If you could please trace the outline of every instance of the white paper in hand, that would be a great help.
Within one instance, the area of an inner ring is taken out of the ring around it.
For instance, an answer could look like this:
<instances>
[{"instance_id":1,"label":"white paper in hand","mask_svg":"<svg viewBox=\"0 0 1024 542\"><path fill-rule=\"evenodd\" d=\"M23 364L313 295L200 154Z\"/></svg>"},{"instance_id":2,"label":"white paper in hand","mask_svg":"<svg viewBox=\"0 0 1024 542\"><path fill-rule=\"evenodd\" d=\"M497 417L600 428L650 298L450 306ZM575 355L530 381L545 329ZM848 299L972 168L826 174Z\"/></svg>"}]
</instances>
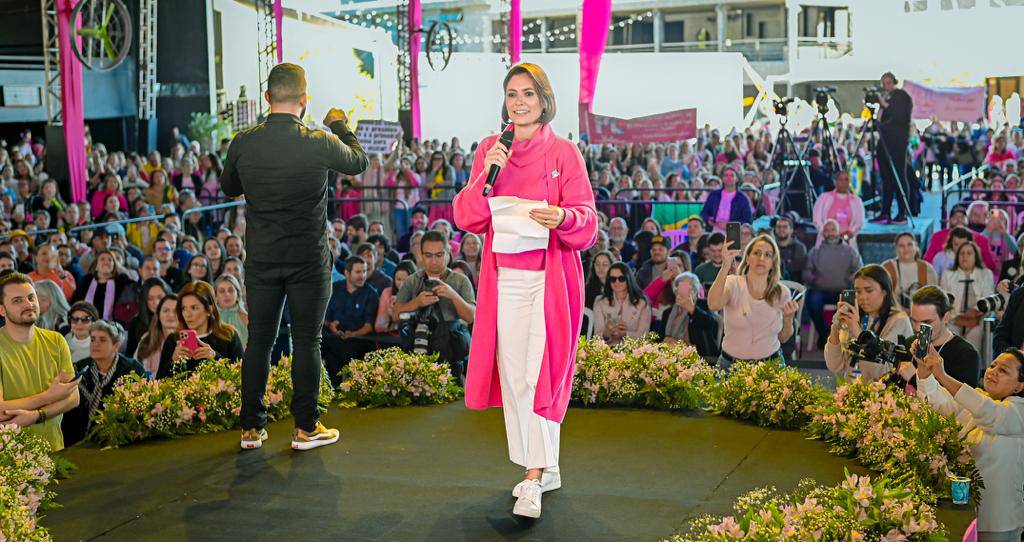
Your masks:
<instances>
[{"instance_id":1,"label":"white paper in hand","mask_svg":"<svg viewBox=\"0 0 1024 542\"><path fill-rule=\"evenodd\" d=\"M494 253L512 254L547 248L549 237L549 230L530 218L530 211L534 209L541 209L549 207L546 201L540 201L523 199L513 196L496 196L488 199L491 212L492 237L492 249Z\"/></svg>"}]
</instances>

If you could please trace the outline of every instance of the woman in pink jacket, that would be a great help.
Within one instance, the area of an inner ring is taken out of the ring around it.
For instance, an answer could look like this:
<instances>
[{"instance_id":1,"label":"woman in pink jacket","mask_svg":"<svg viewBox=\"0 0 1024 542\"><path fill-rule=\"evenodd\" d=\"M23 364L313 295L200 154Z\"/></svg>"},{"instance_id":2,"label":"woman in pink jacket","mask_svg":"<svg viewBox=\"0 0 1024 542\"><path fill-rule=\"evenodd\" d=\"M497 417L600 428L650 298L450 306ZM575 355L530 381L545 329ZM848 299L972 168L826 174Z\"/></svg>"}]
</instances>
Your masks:
<instances>
[{"instance_id":1,"label":"woman in pink jacket","mask_svg":"<svg viewBox=\"0 0 1024 542\"><path fill-rule=\"evenodd\" d=\"M584 302L583 272L579 253L595 243L598 221L593 196L582 155L571 141L555 136L548 123L556 113L555 98L548 78L541 67L523 62L512 67L504 79L503 120L512 122L515 138L509 150L497 141L497 136L489 136L478 146L469 183L454 199L454 219L461 229L484 236L476 313L466 384L466 405L473 409L503 406L510 459L526 469L525 479L513 488L515 514L535 518L541 515L541 493L561 487L558 465L560 427L569 403ZM489 199L481 194L492 164L502 168L494 184L492 194L548 201L549 207L531 210L530 218L550 231L547 248L511 254L493 252Z\"/></svg>"}]
</instances>

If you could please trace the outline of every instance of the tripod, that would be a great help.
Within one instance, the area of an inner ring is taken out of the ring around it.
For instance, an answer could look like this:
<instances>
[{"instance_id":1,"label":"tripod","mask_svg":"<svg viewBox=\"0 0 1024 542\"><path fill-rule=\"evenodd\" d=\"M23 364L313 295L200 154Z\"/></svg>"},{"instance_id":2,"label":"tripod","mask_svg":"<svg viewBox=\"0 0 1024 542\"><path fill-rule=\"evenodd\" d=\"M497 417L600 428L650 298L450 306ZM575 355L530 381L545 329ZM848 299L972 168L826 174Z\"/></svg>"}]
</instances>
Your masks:
<instances>
[{"instance_id":1,"label":"tripod","mask_svg":"<svg viewBox=\"0 0 1024 542\"><path fill-rule=\"evenodd\" d=\"M811 178L807 162L804 161L804 153L798 149L796 144L786 126L787 118L781 115L780 120L781 126L769 161L770 167L779 174L780 184L780 202L776 214L781 215L785 213L790 205L789 199L790 185L798 172L802 171L804 178L802 189L805 208L805 212L800 214L805 218L810 215L813 209L814 196L811 187ZM796 160L790 160L786 158L796 156Z\"/></svg>"},{"instance_id":2,"label":"tripod","mask_svg":"<svg viewBox=\"0 0 1024 542\"><path fill-rule=\"evenodd\" d=\"M867 152L865 158L866 172L875 172L875 162L877 147L875 142L880 143L887 159L887 164L896 181L897 191L907 212L909 227L915 227L908 196L903 183L899 181L906 176L905 171L901 177L893 162L891 152L884 138L878 128L877 114L878 110L877 106L873 107L869 105L868 109L870 116L861 128L861 132L853 152L853 156L857 156L862 146L866 143ZM881 188L881 169L883 165L880 159L878 165L878 183L871 183L875 190L875 196L879 197L877 188ZM879 216L886 215L891 209L880 209Z\"/></svg>"},{"instance_id":3,"label":"tripod","mask_svg":"<svg viewBox=\"0 0 1024 542\"><path fill-rule=\"evenodd\" d=\"M847 169L841 160L825 116L825 112L819 109L819 114L813 121L811 126L809 138L803 152L805 156L814 145L814 137L817 133L820 135L822 147L824 151L822 158L822 165L830 176L835 172Z\"/></svg>"}]
</instances>

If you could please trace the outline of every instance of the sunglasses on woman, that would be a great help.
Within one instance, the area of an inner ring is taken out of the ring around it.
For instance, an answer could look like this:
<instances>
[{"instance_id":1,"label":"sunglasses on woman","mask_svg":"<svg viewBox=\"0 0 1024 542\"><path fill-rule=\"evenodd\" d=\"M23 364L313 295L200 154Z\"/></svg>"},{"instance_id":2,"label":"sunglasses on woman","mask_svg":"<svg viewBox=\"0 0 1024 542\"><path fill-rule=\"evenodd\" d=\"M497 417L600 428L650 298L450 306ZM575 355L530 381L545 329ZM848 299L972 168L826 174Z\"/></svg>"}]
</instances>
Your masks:
<instances>
[{"instance_id":1,"label":"sunglasses on woman","mask_svg":"<svg viewBox=\"0 0 1024 542\"><path fill-rule=\"evenodd\" d=\"M611 282L621 282L625 283L627 278L623 275L619 275L613 276L609 275L607 279Z\"/></svg>"},{"instance_id":2,"label":"sunglasses on woman","mask_svg":"<svg viewBox=\"0 0 1024 542\"><path fill-rule=\"evenodd\" d=\"M70 317L69 322L73 324L80 323L89 323L93 322L93 318L88 316L83 317Z\"/></svg>"}]
</instances>

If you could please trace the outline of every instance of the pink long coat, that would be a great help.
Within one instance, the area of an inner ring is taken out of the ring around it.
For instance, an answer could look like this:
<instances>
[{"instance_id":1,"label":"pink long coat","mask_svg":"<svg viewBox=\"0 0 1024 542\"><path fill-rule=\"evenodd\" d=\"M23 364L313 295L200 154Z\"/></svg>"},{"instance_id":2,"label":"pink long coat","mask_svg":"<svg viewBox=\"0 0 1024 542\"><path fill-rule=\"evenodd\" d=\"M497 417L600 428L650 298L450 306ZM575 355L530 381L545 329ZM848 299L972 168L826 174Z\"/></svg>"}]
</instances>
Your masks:
<instances>
[{"instance_id":1,"label":"pink long coat","mask_svg":"<svg viewBox=\"0 0 1024 542\"><path fill-rule=\"evenodd\" d=\"M548 203L564 208L566 214L564 222L551 233L545 259L545 281L544 300L546 344L534 401L534 412L547 419L560 423L564 418L570 398L584 303L584 278L579 252L591 247L595 242L598 223L593 194L581 154L572 142L554 135L545 124L532 136L545 138L546 149L537 159L525 164L515 164L516 142L512 146L513 157L499 175L496 184L508 175L547 183ZM487 173L483 168L485 154L498 138L494 135L487 138L478 146L469 183L453 201L455 221L459 228L485 236L481 261L476 310L467 376L465 399L468 408L479 409L503 406L496 358L497 266L491 243L489 205L481 193Z\"/></svg>"}]
</instances>

